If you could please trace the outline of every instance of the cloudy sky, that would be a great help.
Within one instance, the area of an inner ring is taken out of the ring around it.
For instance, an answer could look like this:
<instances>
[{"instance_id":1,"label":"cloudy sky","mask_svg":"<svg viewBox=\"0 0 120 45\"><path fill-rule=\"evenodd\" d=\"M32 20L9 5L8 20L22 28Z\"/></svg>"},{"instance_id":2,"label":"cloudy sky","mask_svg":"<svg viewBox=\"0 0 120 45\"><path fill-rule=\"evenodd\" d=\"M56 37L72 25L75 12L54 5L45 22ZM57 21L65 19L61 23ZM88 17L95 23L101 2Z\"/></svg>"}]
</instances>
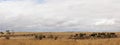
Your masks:
<instances>
[{"instance_id":1,"label":"cloudy sky","mask_svg":"<svg viewBox=\"0 0 120 45\"><path fill-rule=\"evenodd\" d=\"M17 31L44 31L42 32L49 31L47 32L56 31L90 31L88 32L101 31L99 32L104 31L120 31L120 0L0 0L0 30L5 31L3 30L9 29Z\"/></svg>"}]
</instances>

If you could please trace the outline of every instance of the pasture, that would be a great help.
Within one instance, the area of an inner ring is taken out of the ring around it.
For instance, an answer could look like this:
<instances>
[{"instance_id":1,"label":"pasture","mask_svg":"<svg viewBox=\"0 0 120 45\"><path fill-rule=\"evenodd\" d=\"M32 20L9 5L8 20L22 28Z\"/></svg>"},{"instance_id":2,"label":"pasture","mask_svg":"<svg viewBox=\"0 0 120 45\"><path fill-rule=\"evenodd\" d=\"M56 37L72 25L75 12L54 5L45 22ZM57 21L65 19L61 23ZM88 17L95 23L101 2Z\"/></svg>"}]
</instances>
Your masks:
<instances>
[{"instance_id":1,"label":"pasture","mask_svg":"<svg viewBox=\"0 0 120 45\"><path fill-rule=\"evenodd\" d=\"M0 40L0 45L120 45L120 35L119 37L120 33L118 32L117 32L114 34L113 32L109 32L109 33L108 32L106 33L107 32L102 33L101 32L97 32L97 34L96 36L92 37L94 36L89 36L96 33L96 32L95 32L16 32L12 35L9 35L9 38L11 39L7 39L5 38L6 34L4 34L3 38L1 35ZM118 35L116 36L114 38L114 35ZM104 33L107 34L106 36L105 34L104 36ZM109 34L113 34L111 35L109 35L108 34ZM100 34L102 35L97 35L99 34ZM76 36L77 35L79 36ZM113 37L110 37L111 36ZM55 38L56 37L58 38Z\"/></svg>"}]
</instances>

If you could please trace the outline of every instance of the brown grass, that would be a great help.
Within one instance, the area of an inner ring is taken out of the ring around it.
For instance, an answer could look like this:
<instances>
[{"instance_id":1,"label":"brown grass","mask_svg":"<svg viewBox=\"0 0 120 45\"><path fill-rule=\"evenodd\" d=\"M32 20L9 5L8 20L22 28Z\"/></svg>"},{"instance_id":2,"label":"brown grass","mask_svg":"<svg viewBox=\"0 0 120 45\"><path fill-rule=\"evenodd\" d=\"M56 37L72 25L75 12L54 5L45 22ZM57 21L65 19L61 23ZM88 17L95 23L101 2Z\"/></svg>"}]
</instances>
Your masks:
<instances>
[{"instance_id":1,"label":"brown grass","mask_svg":"<svg viewBox=\"0 0 120 45\"><path fill-rule=\"evenodd\" d=\"M56 40L48 39L41 40L27 39L21 39L20 37L16 37L20 39L12 39L8 40L4 39L0 39L0 45L120 45L120 38L111 38L107 39L109 38L105 39L87 39L75 40L61 39ZM48 34L62 35L66 35L75 34L73 33L43 33L47 35ZM23 34L22 32L21 34ZM118 32L117 34L119 34ZM20 33L19 32L19 34L20 34Z\"/></svg>"},{"instance_id":2,"label":"brown grass","mask_svg":"<svg viewBox=\"0 0 120 45\"><path fill-rule=\"evenodd\" d=\"M120 39L118 38L114 38L116 39L103 39L89 40L75 40L77 41L73 40L0 40L0 45L120 45Z\"/></svg>"}]
</instances>

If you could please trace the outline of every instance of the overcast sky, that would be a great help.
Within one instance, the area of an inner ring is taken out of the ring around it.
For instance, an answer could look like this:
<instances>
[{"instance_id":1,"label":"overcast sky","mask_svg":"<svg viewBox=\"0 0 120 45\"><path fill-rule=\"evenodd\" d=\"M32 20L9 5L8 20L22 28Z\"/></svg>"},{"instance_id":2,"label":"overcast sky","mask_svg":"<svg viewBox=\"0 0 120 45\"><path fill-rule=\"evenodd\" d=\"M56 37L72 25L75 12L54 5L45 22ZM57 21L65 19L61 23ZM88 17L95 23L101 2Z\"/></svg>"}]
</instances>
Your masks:
<instances>
[{"instance_id":1,"label":"overcast sky","mask_svg":"<svg viewBox=\"0 0 120 45\"><path fill-rule=\"evenodd\" d=\"M17 31L48 31L48 32L55 31L90 31L88 32L101 31L99 32L104 31L120 31L120 0L0 0L0 30L4 30L9 29Z\"/></svg>"}]
</instances>

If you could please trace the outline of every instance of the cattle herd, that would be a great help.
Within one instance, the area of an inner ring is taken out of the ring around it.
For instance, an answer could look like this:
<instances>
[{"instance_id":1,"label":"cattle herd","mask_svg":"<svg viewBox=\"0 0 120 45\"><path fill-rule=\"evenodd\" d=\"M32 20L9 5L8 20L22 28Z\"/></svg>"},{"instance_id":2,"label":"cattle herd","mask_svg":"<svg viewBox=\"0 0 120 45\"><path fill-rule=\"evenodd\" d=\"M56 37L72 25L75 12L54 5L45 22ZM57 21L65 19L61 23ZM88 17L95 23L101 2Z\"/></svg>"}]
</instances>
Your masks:
<instances>
[{"instance_id":1,"label":"cattle herd","mask_svg":"<svg viewBox=\"0 0 120 45\"><path fill-rule=\"evenodd\" d=\"M114 33L105 33L101 32L103 33L95 33L89 34L81 33L73 35L70 36L69 39L92 39L105 38L117 38L118 36Z\"/></svg>"},{"instance_id":2,"label":"cattle herd","mask_svg":"<svg viewBox=\"0 0 120 45\"><path fill-rule=\"evenodd\" d=\"M72 35L69 36L68 39L76 39L74 40L81 39L96 39L109 38L115 38L119 37L115 34L117 33L106 33L103 32L99 33L93 33L89 34L83 33L79 33ZM58 38L59 40L59 36L49 35L50 36L41 35L37 35L39 34L35 35L35 39L37 39L41 40L45 38L49 38L57 40Z\"/></svg>"},{"instance_id":3,"label":"cattle herd","mask_svg":"<svg viewBox=\"0 0 120 45\"><path fill-rule=\"evenodd\" d=\"M59 36L51 35L46 35L48 36L40 34L35 34L35 39L41 40L44 39L52 39L57 40Z\"/></svg>"},{"instance_id":4,"label":"cattle herd","mask_svg":"<svg viewBox=\"0 0 120 45\"><path fill-rule=\"evenodd\" d=\"M119 36L115 34L117 33L107 32L101 32L97 33L99 32L95 32L93 33L88 34L86 33L77 33L69 35L68 36L67 40L68 39L76 39L74 40L83 39L97 39L110 38L117 38ZM23 37L27 36L31 36L35 38L34 39L38 40L47 39L52 39L56 40L62 38L60 37L64 38L64 36L56 35L51 35L53 34L48 35L40 34L34 34L36 33L32 34L28 34L18 35L10 35L10 33L9 33L6 35L0 35L0 37L5 37L5 39L10 39L10 37L14 37L25 36ZM0 32L2 34L4 33L2 32Z\"/></svg>"}]
</instances>

